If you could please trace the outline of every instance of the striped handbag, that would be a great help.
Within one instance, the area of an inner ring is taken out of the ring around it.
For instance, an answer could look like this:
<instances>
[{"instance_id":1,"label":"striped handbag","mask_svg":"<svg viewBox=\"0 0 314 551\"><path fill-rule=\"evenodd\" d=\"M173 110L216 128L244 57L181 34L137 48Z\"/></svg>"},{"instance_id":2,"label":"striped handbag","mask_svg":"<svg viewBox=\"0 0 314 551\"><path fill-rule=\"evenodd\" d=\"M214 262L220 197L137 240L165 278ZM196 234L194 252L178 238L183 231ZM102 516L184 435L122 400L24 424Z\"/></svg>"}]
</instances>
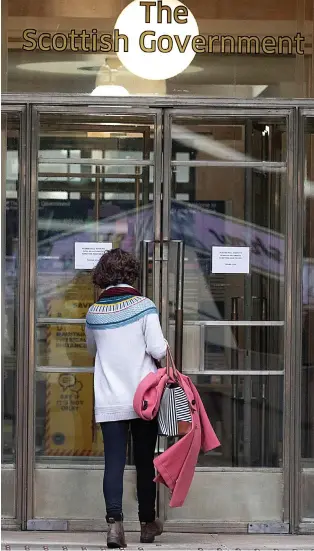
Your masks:
<instances>
[{"instance_id":1,"label":"striped handbag","mask_svg":"<svg viewBox=\"0 0 314 551\"><path fill-rule=\"evenodd\" d=\"M178 382L177 372L169 347L167 349L166 369L167 375L169 380L165 386L161 399L157 418L158 420L158 432L159 436L175 437L185 435L191 429L192 423L192 417L189 402L185 392Z\"/></svg>"}]
</instances>

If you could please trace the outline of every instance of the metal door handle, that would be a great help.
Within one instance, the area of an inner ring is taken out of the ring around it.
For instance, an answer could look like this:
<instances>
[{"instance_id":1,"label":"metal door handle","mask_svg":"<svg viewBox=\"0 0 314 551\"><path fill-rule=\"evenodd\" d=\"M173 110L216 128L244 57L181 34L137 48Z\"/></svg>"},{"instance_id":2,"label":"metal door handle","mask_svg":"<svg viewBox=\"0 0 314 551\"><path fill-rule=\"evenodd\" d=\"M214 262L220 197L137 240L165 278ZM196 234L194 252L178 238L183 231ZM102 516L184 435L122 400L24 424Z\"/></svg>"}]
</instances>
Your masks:
<instances>
[{"instance_id":1,"label":"metal door handle","mask_svg":"<svg viewBox=\"0 0 314 551\"><path fill-rule=\"evenodd\" d=\"M183 241L177 241L173 240L168 243L177 245L176 266L176 288L175 311L175 354L174 352L176 366L179 371L182 371L182 359L183 337L183 319L184 297L184 268L185 246ZM149 245L157 242L153 240L143 240L140 245L141 267L141 291L143 295L147 296L148 291L149 267Z\"/></svg>"},{"instance_id":2,"label":"metal door handle","mask_svg":"<svg viewBox=\"0 0 314 551\"><path fill-rule=\"evenodd\" d=\"M184 301L184 269L185 249L185 245L183 241L171 241L177 244L177 248L176 285L176 295L175 318L175 361L178 371L182 372L183 337Z\"/></svg>"},{"instance_id":3,"label":"metal door handle","mask_svg":"<svg viewBox=\"0 0 314 551\"><path fill-rule=\"evenodd\" d=\"M148 290L149 268L149 244L154 243L154 241L150 240L142 240L141 243L140 253L141 259L141 269L142 267L141 275L141 279L140 283L141 291L144 296L147 296Z\"/></svg>"}]
</instances>

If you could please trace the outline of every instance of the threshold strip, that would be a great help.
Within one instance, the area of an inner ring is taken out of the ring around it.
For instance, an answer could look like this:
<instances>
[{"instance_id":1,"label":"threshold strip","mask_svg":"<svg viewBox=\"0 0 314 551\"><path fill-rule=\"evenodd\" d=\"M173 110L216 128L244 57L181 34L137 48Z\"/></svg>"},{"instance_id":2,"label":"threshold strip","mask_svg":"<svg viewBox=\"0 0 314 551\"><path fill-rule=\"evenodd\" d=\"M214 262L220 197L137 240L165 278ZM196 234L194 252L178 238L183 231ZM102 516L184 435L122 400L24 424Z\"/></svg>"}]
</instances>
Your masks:
<instances>
[{"instance_id":1,"label":"threshold strip","mask_svg":"<svg viewBox=\"0 0 314 551\"><path fill-rule=\"evenodd\" d=\"M46 545L42 543L40 544L26 544L19 543L15 544L2 544L2 550L5 551L104 551L108 549L106 545L103 546L90 544L85 545L73 544L64 545L60 544L53 544ZM240 547L231 547L221 544L216 547L199 544L180 544L168 545L155 543L146 545L144 544L128 544L126 551L151 551L154 549L164 549L176 551L178 550L183 551L242 551L244 548ZM275 547L261 544L250 547L245 546L245 551L307 551L314 551L314 547L303 546L302 544L298 545L294 544L290 547L278 545Z\"/></svg>"}]
</instances>

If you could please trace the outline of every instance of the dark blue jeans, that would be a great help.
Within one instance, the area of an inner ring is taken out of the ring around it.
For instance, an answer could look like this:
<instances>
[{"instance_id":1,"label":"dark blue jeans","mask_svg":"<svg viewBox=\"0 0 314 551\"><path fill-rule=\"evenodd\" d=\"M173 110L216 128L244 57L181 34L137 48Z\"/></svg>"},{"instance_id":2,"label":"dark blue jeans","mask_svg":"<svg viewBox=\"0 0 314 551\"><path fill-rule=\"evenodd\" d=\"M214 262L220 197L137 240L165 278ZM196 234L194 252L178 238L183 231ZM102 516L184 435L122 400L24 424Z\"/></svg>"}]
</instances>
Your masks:
<instances>
[{"instance_id":1,"label":"dark blue jeans","mask_svg":"<svg viewBox=\"0 0 314 551\"><path fill-rule=\"evenodd\" d=\"M106 519L112 518L116 521L123 520L122 501L123 495L123 478L126 460L126 453L129 427L131 429L133 443L134 459L137 475L137 489L139 522L153 522L155 518L156 485L153 480L155 476L155 471L153 463L157 437L157 423L155 420L151 421L145 421L141 419L133 419L129 421L123 421L107 422L101 423L104 445L105 466L103 484L103 490L106 507Z\"/></svg>"}]
</instances>

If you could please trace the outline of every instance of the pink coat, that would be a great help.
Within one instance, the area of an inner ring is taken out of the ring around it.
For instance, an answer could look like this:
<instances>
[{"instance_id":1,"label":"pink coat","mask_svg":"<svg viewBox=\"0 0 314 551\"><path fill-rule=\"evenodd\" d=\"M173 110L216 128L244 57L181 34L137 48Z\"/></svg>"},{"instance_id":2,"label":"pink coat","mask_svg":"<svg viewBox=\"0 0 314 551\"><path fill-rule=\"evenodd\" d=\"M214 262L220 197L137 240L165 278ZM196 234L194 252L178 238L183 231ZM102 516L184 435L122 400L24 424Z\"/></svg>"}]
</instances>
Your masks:
<instances>
[{"instance_id":1,"label":"pink coat","mask_svg":"<svg viewBox=\"0 0 314 551\"><path fill-rule=\"evenodd\" d=\"M155 458L154 463L157 473L155 481L162 483L171 490L170 507L182 507L192 482L200 450L206 452L218 447L220 443L209 420L198 392L189 377L178 372L178 383L183 388L190 403L192 414L192 428L188 433L172 446ZM160 401L166 384L169 380L165 368L159 369L156 374L152 373L145 377L138 387L134 397L134 408L139 417L145 420L152 420L158 413ZM142 409L145 401L145 409Z\"/></svg>"}]
</instances>

